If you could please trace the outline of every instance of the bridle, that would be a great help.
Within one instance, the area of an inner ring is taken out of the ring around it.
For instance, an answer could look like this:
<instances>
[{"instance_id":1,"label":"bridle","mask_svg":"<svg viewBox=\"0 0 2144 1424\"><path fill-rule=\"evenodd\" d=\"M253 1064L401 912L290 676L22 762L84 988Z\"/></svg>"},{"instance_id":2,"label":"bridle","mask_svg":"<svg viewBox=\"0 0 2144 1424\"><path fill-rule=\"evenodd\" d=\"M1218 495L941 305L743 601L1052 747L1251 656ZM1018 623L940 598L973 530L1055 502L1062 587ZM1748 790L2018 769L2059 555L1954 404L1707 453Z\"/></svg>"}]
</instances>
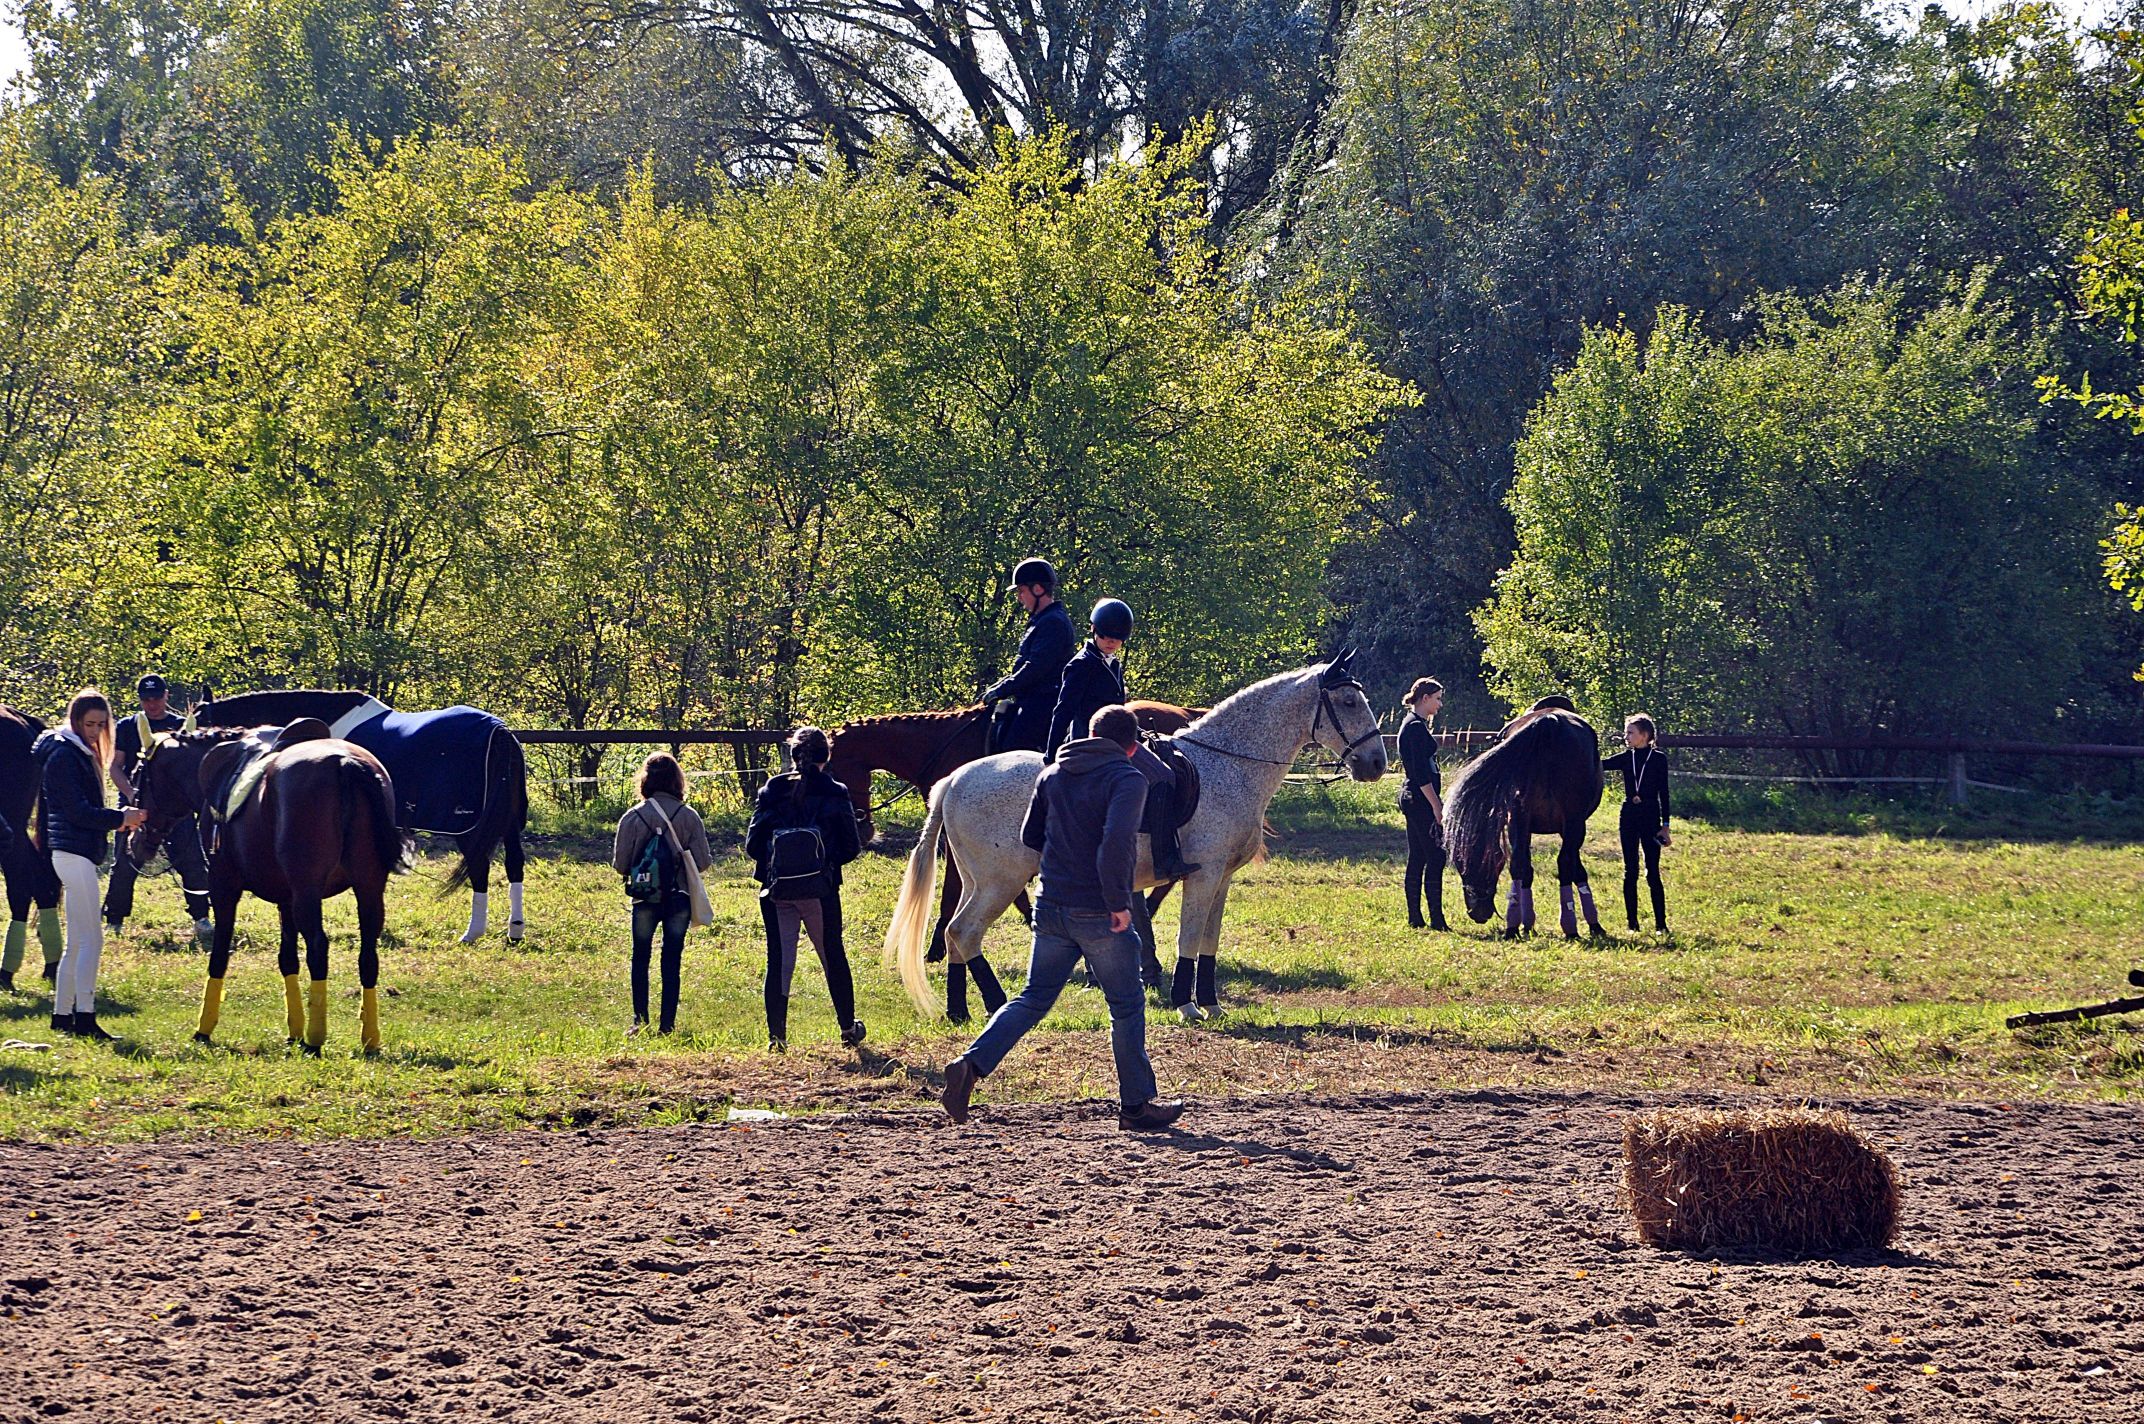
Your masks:
<instances>
[{"instance_id":1,"label":"bridle","mask_svg":"<svg viewBox=\"0 0 2144 1424\"><path fill-rule=\"evenodd\" d=\"M922 764L918 774L920 780L928 782L931 772L956 740L965 733L967 720L974 715L989 716L989 708L959 714L953 729ZM920 788L917 782L904 780L901 788L883 801L871 805L856 814L859 821L874 819L878 813L887 810L919 792Z\"/></svg>"},{"instance_id":2,"label":"bridle","mask_svg":"<svg viewBox=\"0 0 2144 1424\"><path fill-rule=\"evenodd\" d=\"M1328 684L1321 683L1319 703L1306 745L1318 745L1318 731L1329 721L1338 735L1345 731L1332 700L1331 692L1343 689L1364 691L1363 685L1352 678ZM1187 743L1226 757L1270 766L1293 767L1296 758L1274 759L1218 746L1185 732L1178 732L1171 739L1179 743ZM1346 742L1337 755L1343 762L1365 743L1382 738L1382 731L1373 720L1370 730Z\"/></svg>"}]
</instances>

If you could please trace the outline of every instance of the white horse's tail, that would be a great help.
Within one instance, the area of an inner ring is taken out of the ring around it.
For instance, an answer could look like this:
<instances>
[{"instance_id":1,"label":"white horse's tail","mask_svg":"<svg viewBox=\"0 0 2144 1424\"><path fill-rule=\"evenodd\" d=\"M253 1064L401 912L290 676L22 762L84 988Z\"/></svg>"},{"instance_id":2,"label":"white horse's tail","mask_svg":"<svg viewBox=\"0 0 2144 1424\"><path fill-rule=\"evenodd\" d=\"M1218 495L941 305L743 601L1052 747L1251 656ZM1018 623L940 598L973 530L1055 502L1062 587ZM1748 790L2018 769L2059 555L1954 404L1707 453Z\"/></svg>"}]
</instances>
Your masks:
<instances>
[{"instance_id":1,"label":"white horse's tail","mask_svg":"<svg viewBox=\"0 0 2144 1424\"><path fill-rule=\"evenodd\" d=\"M937 883L937 861L944 828L942 800L951 778L939 782L930 793L927 815L918 841L908 861L901 888L888 928L883 949L883 962L889 966L898 965L906 989L921 1014L933 1018L940 1012L924 970L924 955L933 925Z\"/></svg>"}]
</instances>

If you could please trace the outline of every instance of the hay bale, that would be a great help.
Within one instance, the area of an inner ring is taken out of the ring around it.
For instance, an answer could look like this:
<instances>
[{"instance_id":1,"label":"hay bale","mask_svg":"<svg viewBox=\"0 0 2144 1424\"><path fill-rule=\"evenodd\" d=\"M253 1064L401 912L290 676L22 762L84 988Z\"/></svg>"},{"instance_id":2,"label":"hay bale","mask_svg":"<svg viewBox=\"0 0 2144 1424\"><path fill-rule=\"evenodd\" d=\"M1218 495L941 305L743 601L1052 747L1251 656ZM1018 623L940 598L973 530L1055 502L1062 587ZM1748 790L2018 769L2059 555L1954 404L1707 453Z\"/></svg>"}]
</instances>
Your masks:
<instances>
[{"instance_id":1,"label":"hay bale","mask_svg":"<svg viewBox=\"0 0 2144 1424\"><path fill-rule=\"evenodd\" d=\"M1899 1175L1885 1154L1852 1129L1843 1113L1794 1108L1766 1108L1730 1111L1668 1108L1633 1116L1626 1127L1624 1199L1643 1241L1656 1247L1696 1251L1744 1248L1806 1256L1887 1247L1895 1240L1900 1199Z\"/></svg>"}]
</instances>

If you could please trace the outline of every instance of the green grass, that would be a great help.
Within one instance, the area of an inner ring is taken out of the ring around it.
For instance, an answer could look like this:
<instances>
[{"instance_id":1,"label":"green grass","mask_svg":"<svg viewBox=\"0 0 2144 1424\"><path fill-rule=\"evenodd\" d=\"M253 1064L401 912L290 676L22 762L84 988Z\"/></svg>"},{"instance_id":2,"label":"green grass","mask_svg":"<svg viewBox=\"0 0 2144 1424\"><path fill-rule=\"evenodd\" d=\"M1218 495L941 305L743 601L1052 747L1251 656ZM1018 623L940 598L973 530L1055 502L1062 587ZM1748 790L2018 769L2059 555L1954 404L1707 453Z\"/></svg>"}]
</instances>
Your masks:
<instances>
[{"instance_id":1,"label":"green grass","mask_svg":"<svg viewBox=\"0 0 2144 1424\"><path fill-rule=\"evenodd\" d=\"M2097 803L1960 813L1903 805L1730 801L1685 816L1666 862L1675 935L1568 944L1555 935L1508 944L1471 925L1451 937L1407 932L1398 905L1400 834L1387 787L1290 791L1274 809L1274 859L1238 879L1223 949L1228 1018L1216 1028L1155 1027L1166 1079L1198 1091L1466 1082L1517 1075L1664 1085L1762 1081L1825 1090L2134 1096L2144 1085L2144 1032L2121 1020L2013 1036L2000 1021L2019 1009L2114 997L2144 953L2144 845L2127 841L2129 810ZM925 1070L955 1052L961 1031L918 1019L876 953L901 861L869 854L850 877L850 938L871 1053L842 1053L815 965L800 966L788 1060L764 1054L758 982L763 960L752 888L732 853L712 876L718 923L690 940L680 1035L666 1041L626 1040L624 903L601 843L561 835L545 844L529 875L530 940L458 946L467 898L436 894L447 863L435 858L391 889L381 1056L359 1056L349 902L330 905L336 940L329 1048L316 1060L284 1046L271 910L248 902L216 1047L190 1043L202 972L169 880L144 884L137 921L105 954L103 1021L123 1038L116 1049L63 1040L51 1053L0 1053L0 1136L133 1138L171 1133L353 1135L696 1118L738 1102L803 1106L915 1099ZM1100 1091L1107 1077L1098 996L1068 993L1042 1046L991 1083L998 1095ZM1595 825L1590 861L1610 924L1621 919L1610 808ZM0 1036L47 1039L42 995L0 996ZM1011 916L990 942L992 960L1016 982L1025 937ZM1332 1050L1374 1044L1384 1056Z\"/></svg>"}]
</instances>

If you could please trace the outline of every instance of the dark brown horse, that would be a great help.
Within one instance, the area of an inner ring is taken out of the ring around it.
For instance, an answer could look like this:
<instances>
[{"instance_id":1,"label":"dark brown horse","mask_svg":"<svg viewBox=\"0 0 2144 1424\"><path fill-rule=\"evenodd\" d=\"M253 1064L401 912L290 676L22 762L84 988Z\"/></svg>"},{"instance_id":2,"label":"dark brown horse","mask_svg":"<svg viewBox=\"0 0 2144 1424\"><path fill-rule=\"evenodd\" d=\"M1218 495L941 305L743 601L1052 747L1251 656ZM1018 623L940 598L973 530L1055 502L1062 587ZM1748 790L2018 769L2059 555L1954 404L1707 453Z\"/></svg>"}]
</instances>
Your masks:
<instances>
[{"instance_id":1,"label":"dark brown horse","mask_svg":"<svg viewBox=\"0 0 2144 1424\"><path fill-rule=\"evenodd\" d=\"M914 793L926 796L941 779L983 755L988 709L978 705L955 710L881 715L837 726L831 736L828 774L848 788L855 808L861 842L868 845L875 837L875 814ZM1199 711L1161 702L1138 700L1129 704L1145 730L1167 735L1180 731L1199 715ZM944 867L944 885L926 959L937 961L945 956L945 926L959 904L961 884L957 869L949 860ZM966 968L956 963L948 972L948 1017L956 1023L966 1021ZM876 805L872 800L872 773L883 772L905 784L902 789ZM1017 903L1024 918L1031 912L1024 892ZM985 986L986 1010L993 1012L998 1004Z\"/></svg>"},{"instance_id":2,"label":"dark brown horse","mask_svg":"<svg viewBox=\"0 0 2144 1424\"><path fill-rule=\"evenodd\" d=\"M1512 881L1504 934L1514 936L1534 929L1532 836L1541 834L1561 836L1557 867L1561 896L1561 927L1567 937L1576 937L1578 907L1594 935L1603 934L1580 853L1588 820L1600 803L1603 785L1597 732L1560 697L1545 698L1505 727L1499 741L1465 768L1446 797L1445 832L1451 862L1461 878L1468 915L1479 924L1494 914L1497 883L1508 862Z\"/></svg>"},{"instance_id":3,"label":"dark brown horse","mask_svg":"<svg viewBox=\"0 0 2144 1424\"><path fill-rule=\"evenodd\" d=\"M389 875L407 866L410 845L396 824L394 788L379 760L353 743L324 735L325 726L313 724L314 737L297 741L302 722L284 730L284 744L266 755L266 767L218 835L207 858L214 933L196 1040L210 1042L217 1024L240 898L248 892L277 905L281 926L280 968L284 979L288 1038L316 1054L325 1041L328 939L323 920L323 900L351 890L358 910L362 1048L369 1054L380 1049L377 1007L378 943L384 924L384 888ZM244 731L221 729L159 736L136 776L137 803L149 816L145 825L127 838L125 850L138 863L147 859L179 818L192 813L205 829L233 766L245 756ZM300 1000L298 941L304 936L310 995Z\"/></svg>"},{"instance_id":4,"label":"dark brown horse","mask_svg":"<svg viewBox=\"0 0 2144 1424\"><path fill-rule=\"evenodd\" d=\"M48 860L33 841L34 811L40 780L30 752L33 743L46 726L40 719L0 703L0 816L11 833L0 847L0 876L4 876L9 915L4 966L9 979L18 968L27 938L29 911L34 904L52 928L40 927L45 937L47 977L53 972L60 946L56 930L60 887Z\"/></svg>"}]
</instances>

